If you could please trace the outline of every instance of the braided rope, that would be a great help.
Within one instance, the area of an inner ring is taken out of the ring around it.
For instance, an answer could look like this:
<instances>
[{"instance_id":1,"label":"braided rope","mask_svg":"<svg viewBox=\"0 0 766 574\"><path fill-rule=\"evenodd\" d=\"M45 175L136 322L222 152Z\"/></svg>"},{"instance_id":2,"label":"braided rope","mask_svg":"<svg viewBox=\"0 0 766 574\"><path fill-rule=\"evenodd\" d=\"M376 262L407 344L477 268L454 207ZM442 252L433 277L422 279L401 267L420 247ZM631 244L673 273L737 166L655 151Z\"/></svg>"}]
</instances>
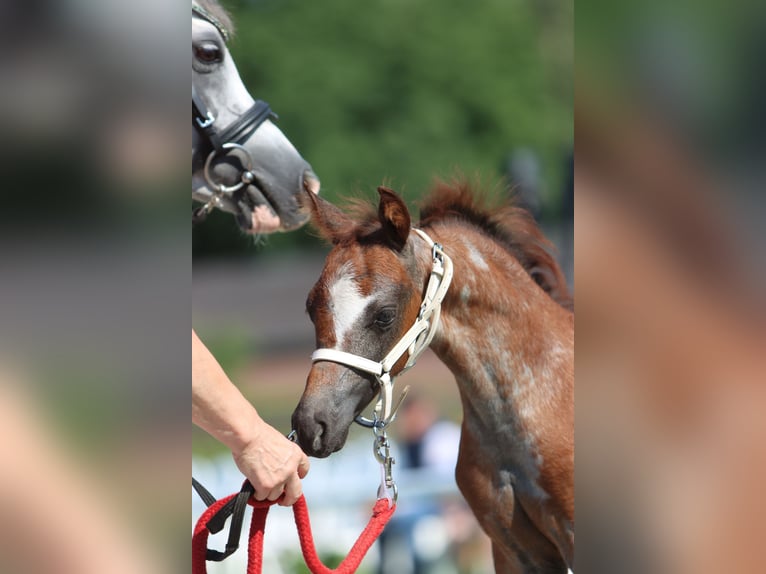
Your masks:
<instances>
[{"instance_id":1,"label":"braided rope","mask_svg":"<svg viewBox=\"0 0 766 574\"><path fill-rule=\"evenodd\" d=\"M388 499L378 499L373 508L371 519L354 544L346 557L336 569L329 569L321 561L316 551L313 538L307 505L303 495L293 506L294 517L299 536L301 548L306 563L312 574L353 574L358 568L362 560L371 546L378 537L393 514L396 506L389 506ZM262 574L264 529L269 508L277 501L257 501L251 497L247 503L254 507L250 528L248 544L248 559L247 574ZM192 542L192 574L207 574L206 562L207 542L210 532L207 525L211 518L237 494L233 494L212 504L200 517L195 527Z\"/></svg>"}]
</instances>

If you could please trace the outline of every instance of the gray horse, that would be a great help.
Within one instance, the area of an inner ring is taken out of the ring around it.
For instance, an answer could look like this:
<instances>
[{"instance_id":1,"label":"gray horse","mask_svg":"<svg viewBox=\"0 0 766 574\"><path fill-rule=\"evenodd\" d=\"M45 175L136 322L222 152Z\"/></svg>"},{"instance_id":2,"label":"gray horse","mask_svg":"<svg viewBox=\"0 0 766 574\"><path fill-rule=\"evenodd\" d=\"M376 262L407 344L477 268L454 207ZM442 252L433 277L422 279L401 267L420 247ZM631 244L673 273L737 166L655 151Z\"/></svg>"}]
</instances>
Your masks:
<instances>
[{"instance_id":1,"label":"gray horse","mask_svg":"<svg viewBox=\"0 0 766 574\"><path fill-rule=\"evenodd\" d=\"M301 207L300 197L304 190L318 194L320 183L311 168L272 120L274 116L266 102L253 99L245 87L226 45L232 30L231 22L226 12L216 0L192 0L192 37L193 59L192 85L193 117L192 144L192 197L203 204L193 212L197 222L215 208L234 214L241 228L247 232L262 234L298 228L308 219L308 212Z\"/></svg>"}]
</instances>

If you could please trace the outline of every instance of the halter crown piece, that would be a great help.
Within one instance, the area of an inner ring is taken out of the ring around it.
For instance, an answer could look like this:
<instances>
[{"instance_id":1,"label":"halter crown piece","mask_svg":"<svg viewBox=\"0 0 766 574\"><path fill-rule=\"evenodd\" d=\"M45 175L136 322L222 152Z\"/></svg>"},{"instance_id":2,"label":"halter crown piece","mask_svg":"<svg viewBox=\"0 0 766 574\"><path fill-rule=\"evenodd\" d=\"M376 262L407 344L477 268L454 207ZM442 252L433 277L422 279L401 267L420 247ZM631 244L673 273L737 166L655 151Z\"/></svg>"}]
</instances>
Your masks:
<instances>
[{"instance_id":1,"label":"halter crown piece","mask_svg":"<svg viewBox=\"0 0 766 574\"><path fill-rule=\"evenodd\" d=\"M447 292L453 276L453 263L440 244L436 243L421 229L412 228L431 248L432 266L429 279L416 321L382 360L378 362L347 352L326 348L317 349L312 355L312 362L328 361L337 363L375 375L380 387L379 396L372 420L361 417L356 417L356 422L364 426L383 429L395 419L397 411L409 388L405 388L394 407L392 399L394 382L391 370L404 354L408 352L408 359L400 374L412 367L418 358L431 343L440 319L441 304Z\"/></svg>"}]
</instances>

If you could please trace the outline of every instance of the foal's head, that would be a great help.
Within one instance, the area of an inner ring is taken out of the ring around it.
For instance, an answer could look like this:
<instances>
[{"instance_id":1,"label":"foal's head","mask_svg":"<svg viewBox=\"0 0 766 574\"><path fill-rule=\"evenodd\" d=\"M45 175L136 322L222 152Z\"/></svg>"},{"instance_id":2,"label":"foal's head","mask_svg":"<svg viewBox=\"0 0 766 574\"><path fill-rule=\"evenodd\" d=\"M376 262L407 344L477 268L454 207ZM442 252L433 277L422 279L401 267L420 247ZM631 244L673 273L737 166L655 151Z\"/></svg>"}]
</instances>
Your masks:
<instances>
[{"instance_id":1,"label":"foal's head","mask_svg":"<svg viewBox=\"0 0 766 574\"><path fill-rule=\"evenodd\" d=\"M376 361L381 360L415 321L421 301L424 279L416 264L410 233L410 215L403 201L392 191L381 187L377 216L371 216L357 223L330 203L312 195L313 222L320 232L335 245L327 257L321 276L309 293L306 304L308 313L315 327L317 347L334 349L351 353ZM309 455L326 457L344 446L351 422L377 396L378 384L373 375L333 362L321 361L314 363L308 376L304 393L292 417L292 423L301 446ZM406 353L395 366L392 375L402 370L407 357Z\"/></svg>"}]
</instances>

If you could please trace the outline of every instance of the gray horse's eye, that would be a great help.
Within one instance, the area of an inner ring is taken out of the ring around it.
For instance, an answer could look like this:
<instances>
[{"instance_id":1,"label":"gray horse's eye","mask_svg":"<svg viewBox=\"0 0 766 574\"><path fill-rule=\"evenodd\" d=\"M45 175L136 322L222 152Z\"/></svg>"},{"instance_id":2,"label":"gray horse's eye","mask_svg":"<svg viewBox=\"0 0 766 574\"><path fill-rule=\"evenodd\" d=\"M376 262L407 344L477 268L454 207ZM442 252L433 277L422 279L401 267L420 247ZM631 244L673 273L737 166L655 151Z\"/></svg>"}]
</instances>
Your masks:
<instances>
[{"instance_id":1,"label":"gray horse's eye","mask_svg":"<svg viewBox=\"0 0 766 574\"><path fill-rule=\"evenodd\" d=\"M220 47L214 42L211 41L207 42L203 42L194 46L194 52L195 58L204 63L211 64L221 62L223 57L223 53Z\"/></svg>"}]
</instances>

